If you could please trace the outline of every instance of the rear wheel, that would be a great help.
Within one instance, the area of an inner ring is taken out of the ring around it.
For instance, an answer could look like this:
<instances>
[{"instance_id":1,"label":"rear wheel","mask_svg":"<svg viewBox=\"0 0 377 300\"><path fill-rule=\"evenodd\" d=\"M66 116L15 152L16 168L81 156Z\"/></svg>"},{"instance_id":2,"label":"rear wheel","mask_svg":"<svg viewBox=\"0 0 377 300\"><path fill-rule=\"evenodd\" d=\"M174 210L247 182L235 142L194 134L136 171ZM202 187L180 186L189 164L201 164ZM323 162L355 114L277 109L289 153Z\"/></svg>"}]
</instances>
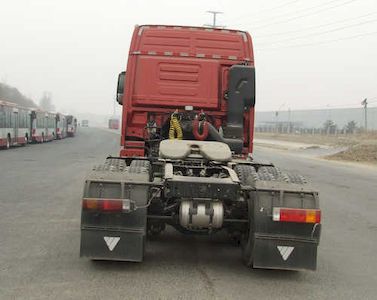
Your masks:
<instances>
[{"instance_id":1,"label":"rear wheel","mask_svg":"<svg viewBox=\"0 0 377 300\"><path fill-rule=\"evenodd\" d=\"M243 234L241 239L242 257L244 264L248 267L253 267L253 257L254 237L253 214L254 207L253 206L252 196L252 192L248 192L247 197L247 213L249 221L247 231ZM237 165L235 168L235 172L236 172L241 184L245 186L254 186L254 182L258 180L258 175L254 167L249 165Z\"/></svg>"},{"instance_id":2,"label":"rear wheel","mask_svg":"<svg viewBox=\"0 0 377 300\"><path fill-rule=\"evenodd\" d=\"M258 169L258 178L259 180L272 181L277 181L296 184L304 184L308 183L305 177L299 174L292 173L283 171L278 168L270 166L263 166Z\"/></svg>"},{"instance_id":3,"label":"rear wheel","mask_svg":"<svg viewBox=\"0 0 377 300\"><path fill-rule=\"evenodd\" d=\"M128 170L131 173L148 173L149 175L149 182L151 179L151 165L149 161L147 160L138 160L136 159L131 162L131 163Z\"/></svg>"},{"instance_id":4,"label":"rear wheel","mask_svg":"<svg viewBox=\"0 0 377 300\"><path fill-rule=\"evenodd\" d=\"M253 204L252 200L249 195L248 204L248 215L249 223L247 232L244 235L241 241L242 253L242 257L244 264L248 267L253 267L253 251L255 238L254 237L253 213Z\"/></svg>"},{"instance_id":5,"label":"rear wheel","mask_svg":"<svg viewBox=\"0 0 377 300\"><path fill-rule=\"evenodd\" d=\"M253 184L258 178L257 172L256 171L254 167L249 165L237 165L234 169L242 185L253 185Z\"/></svg>"}]
</instances>

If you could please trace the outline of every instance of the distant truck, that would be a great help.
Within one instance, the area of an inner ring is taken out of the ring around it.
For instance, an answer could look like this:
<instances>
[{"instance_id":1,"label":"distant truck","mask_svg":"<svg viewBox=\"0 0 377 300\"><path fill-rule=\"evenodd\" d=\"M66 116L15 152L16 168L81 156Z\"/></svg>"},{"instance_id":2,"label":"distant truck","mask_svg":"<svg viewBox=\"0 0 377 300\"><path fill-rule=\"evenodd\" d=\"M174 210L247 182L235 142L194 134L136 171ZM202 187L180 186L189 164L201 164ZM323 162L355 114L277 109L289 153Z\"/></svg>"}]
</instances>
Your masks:
<instances>
[{"instance_id":1,"label":"distant truck","mask_svg":"<svg viewBox=\"0 0 377 300\"><path fill-rule=\"evenodd\" d=\"M109 119L108 126L109 130L110 129L118 130L119 128L119 119L114 118L110 118L112 119Z\"/></svg>"},{"instance_id":2,"label":"distant truck","mask_svg":"<svg viewBox=\"0 0 377 300\"><path fill-rule=\"evenodd\" d=\"M81 123L81 127L89 127L89 121L87 120L82 120Z\"/></svg>"}]
</instances>

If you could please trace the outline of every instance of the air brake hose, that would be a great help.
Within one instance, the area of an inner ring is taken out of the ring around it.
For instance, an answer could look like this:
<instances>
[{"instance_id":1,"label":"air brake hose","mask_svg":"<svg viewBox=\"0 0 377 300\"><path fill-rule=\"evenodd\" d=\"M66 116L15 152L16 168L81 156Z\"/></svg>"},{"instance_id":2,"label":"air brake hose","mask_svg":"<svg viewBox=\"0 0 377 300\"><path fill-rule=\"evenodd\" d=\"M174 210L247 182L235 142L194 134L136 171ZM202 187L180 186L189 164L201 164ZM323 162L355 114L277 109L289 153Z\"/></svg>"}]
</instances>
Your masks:
<instances>
[{"instance_id":1,"label":"air brake hose","mask_svg":"<svg viewBox=\"0 0 377 300\"><path fill-rule=\"evenodd\" d=\"M208 122L206 121L202 121L202 133L199 132L199 123L200 123L198 118L196 118L193 122L193 134L196 140L200 140L202 141L206 139L208 135L209 130L208 126Z\"/></svg>"},{"instance_id":2,"label":"air brake hose","mask_svg":"<svg viewBox=\"0 0 377 300\"><path fill-rule=\"evenodd\" d=\"M174 115L172 115L170 121L169 135L169 139L177 139L182 140L183 136L183 134L181 126L176 116Z\"/></svg>"}]
</instances>

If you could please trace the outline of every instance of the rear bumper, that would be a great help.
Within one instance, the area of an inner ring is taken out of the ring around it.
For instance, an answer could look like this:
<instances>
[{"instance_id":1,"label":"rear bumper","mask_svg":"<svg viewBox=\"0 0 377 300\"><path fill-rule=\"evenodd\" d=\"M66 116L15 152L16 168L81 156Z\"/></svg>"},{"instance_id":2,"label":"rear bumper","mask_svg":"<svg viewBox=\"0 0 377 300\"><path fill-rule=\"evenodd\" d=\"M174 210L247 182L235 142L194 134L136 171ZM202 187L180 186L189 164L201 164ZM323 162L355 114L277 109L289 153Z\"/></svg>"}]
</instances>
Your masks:
<instances>
[{"instance_id":1,"label":"rear bumper","mask_svg":"<svg viewBox=\"0 0 377 300\"><path fill-rule=\"evenodd\" d=\"M90 227L82 227L81 230L80 257L87 257L91 259L124 261L130 261L139 262L143 261L145 240L145 230L141 229L121 229L123 230L115 229L113 230L108 228Z\"/></svg>"},{"instance_id":2,"label":"rear bumper","mask_svg":"<svg viewBox=\"0 0 377 300\"><path fill-rule=\"evenodd\" d=\"M254 240L253 263L254 268L280 269L291 270L316 270L317 262L317 254L318 240L314 239L300 239L296 237L290 237L275 235L266 235L256 234Z\"/></svg>"}]
</instances>

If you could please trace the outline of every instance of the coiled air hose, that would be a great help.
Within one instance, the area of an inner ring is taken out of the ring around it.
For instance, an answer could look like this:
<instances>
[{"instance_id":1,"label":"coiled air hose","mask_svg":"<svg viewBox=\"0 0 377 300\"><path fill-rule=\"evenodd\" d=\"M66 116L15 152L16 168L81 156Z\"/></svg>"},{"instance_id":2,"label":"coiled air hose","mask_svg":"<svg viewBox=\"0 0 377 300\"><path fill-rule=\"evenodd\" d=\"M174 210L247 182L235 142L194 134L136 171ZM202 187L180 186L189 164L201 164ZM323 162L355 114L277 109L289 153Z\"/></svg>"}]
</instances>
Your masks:
<instances>
[{"instance_id":1,"label":"coiled air hose","mask_svg":"<svg viewBox=\"0 0 377 300\"><path fill-rule=\"evenodd\" d=\"M183 138L183 134L181 126L175 114L173 114L170 119L169 138L170 139L175 139L182 140Z\"/></svg>"},{"instance_id":2,"label":"coiled air hose","mask_svg":"<svg viewBox=\"0 0 377 300\"><path fill-rule=\"evenodd\" d=\"M199 120L197 117L193 122L193 134L196 140L198 140L202 141L206 139L208 135L209 131L209 129L208 122L204 120L203 121L199 121ZM199 132L199 126L201 122L202 128L202 133Z\"/></svg>"}]
</instances>

